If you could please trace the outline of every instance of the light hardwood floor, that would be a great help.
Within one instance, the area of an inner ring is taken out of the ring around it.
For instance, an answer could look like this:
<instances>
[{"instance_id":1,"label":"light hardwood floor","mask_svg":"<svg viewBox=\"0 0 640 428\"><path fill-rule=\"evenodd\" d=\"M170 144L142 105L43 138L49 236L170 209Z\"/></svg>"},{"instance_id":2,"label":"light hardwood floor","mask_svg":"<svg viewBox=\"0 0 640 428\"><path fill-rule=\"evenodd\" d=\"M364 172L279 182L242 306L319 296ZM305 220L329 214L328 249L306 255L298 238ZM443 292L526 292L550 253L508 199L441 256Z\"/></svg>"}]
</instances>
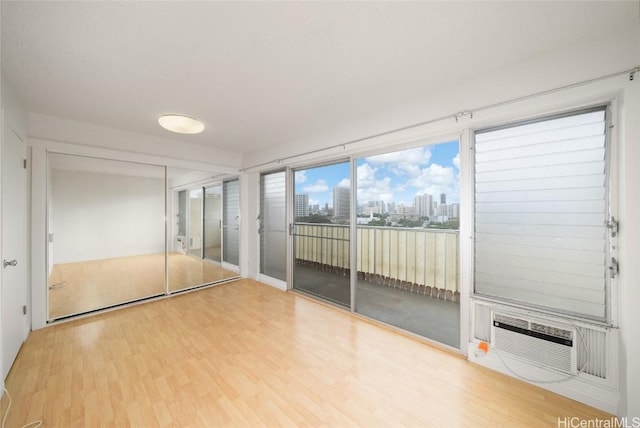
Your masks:
<instances>
[{"instance_id":1,"label":"light hardwood floor","mask_svg":"<svg viewBox=\"0 0 640 428\"><path fill-rule=\"evenodd\" d=\"M242 280L61 324L32 332L23 346L5 384L14 399L6 426L15 427L36 419L43 419L45 427L142 427L277 426L310 427L320 426L411 427L557 427L557 417L610 418L606 413L470 363L456 355L432 347L420 341L363 320L347 312L249 280Z\"/></svg>"},{"instance_id":2,"label":"light hardwood floor","mask_svg":"<svg viewBox=\"0 0 640 428\"><path fill-rule=\"evenodd\" d=\"M49 318L54 319L165 293L165 254L149 254L144 255L78 262L54 265L49 280ZM209 283L214 283L238 276L238 274L198 258L171 252L168 256L168 278L170 292Z\"/></svg>"}]
</instances>

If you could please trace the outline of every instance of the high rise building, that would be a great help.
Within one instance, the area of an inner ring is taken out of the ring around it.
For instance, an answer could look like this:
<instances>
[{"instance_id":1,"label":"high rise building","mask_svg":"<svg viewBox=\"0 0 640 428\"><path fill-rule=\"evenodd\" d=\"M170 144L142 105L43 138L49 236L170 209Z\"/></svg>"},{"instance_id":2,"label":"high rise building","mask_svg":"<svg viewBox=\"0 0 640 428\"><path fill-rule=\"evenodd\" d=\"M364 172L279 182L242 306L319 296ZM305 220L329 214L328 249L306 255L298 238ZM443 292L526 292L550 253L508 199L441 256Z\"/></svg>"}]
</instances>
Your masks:
<instances>
[{"instance_id":1,"label":"high rise building","mask_svg":"<svg viewBox=\"0 0 640 428\"><path fill-rule=\"evenodd\" d=\"M396 212L396 203L394 202L390 202L386 204L386 211L384 212L392 213L392 214Z\"/></svg>"},{"instance_id":2,"label":"high rise building","mask_svg":"<svg viewBox=\"0 0 640 428\"><path fill-rule=\"evenodd\" d=\"M437 211L438 216L448 216L449 214L449 210L447 205L445 204L440 204Z\"/></svg>"},{"instance_id":3,"label":"high rise building","mask_svg":"<svg viewBox=\"0 0 640 428\"><path fill-rule=\"evenodd\" d=\"M449 205L449 217L452 218L459 218L460 206L460 204L458 203L454 203Z\"/></svg>"},{"instance_id":4,"label":"high rise building","mask_svg":"<svg viewBox=\"0 0 640 428\"><path fill-rule=\"evenodd\" d=\"M364 213L369 214L373 213L374 214L383 214L385 211L385 202L383 201L368 201L367 204L364 204L362 210L360 210Z\"/></svg>"},{"instance_id":5,"label":"high rise building","mask_svg":"<svg viewBox=\"0 0 640 428\"><path fill-rule=\"evenodd\" d=\"M432 195L428 194L424 194L422 195L417 195L414 199L414 205L416 215L427 217L433 215L433 199Z\"/></svg>"},{"instance_id":6,"label":"high rise building","mask_svg":"<svg viewBox=\"0 0 640 428\"><path fill-rule=\"evenodd\" d=\"M341 218L348 219L350 215L350 189L347 187L333 187L333 205L334 211L333 216L337 218Z\"/></svg>"},{"instance_id":7,"label":"high rise building","mask_svg":"<svg viewBox=\"0 0 640 428\"><path fill-rule=\"evenodd\" d=\"M446 205L446 195L445 193L441 193L440 196L440 204L442 205Z\"/></svg>"},{"instance_id":8,"label":"high rise building","mask_svg":"<svg viewBox=\"0 0 640 428\"><path fill-rule=\"evenodd\" d=\"M295 218L301 217L305 217L309 216L309 196L306 194L295 194Z\"/></svg>"}]
</instances>

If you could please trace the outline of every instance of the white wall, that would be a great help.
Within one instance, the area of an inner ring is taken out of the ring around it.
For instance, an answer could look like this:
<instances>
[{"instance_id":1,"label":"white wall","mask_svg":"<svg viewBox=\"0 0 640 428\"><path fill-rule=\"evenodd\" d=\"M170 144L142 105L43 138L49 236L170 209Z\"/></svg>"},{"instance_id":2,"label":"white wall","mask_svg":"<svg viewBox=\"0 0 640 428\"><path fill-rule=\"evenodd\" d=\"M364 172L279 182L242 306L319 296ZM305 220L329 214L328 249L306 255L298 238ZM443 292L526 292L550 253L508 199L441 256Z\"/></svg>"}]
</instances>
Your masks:
<instances>
[{"instance_id":1,"label":"white wall","mask_svg":"<svg viewBox=\"0 0 640 428\"><path fill-rule=\"evenodd\" d=\"M52 197L52 214L54 258L54 264L164 252L165 246L164 217L165 201L164 179L113 175L61 170L53 170L51 187Z\"/></svg>"},{"instance_id":2,"label":"white wall","mask_svg":"<svg viewBox=\"0 0 640 428\"><path fill-rule=\"evenodd\" d=\"M243 167L247 169L245 189L256 191L250 196L254 201L243 214L243 218L255 219L258 215L257 173L278 167L303 165L308 162L323 161L384 149L391 150L398 145L407 145L420 138L428 138L576 108L597 103L612 101L619 115L617 140L620 145L621 168L615 174L621 184L620 201L621 238L619 256L621 272L614 295L621 303L616 315L620 321L620 347L613 350L613 355L620 355L620 376L616 383L620 402L611 410L622 416L640 416L640 366L634 363L640 354L640 310L640 268L637 262L640 258L640 200L639 190L640 172L637 166L640 162L640 72L632 82L626 74L591 83L583 83L592 79L640 66L640 23L636 22L604 37L561 48L496 71L439 91L427 99L420 99L394 106L374 117L350 118L341 128L329 130L248 154L243 161ZM563 87L567 88L546 95L528 98L515 103L482 110L478 108ZM305 152L344 144L348 145L252 168L267 161L288 158ZM245 222L246 242L254 242L258 227L252 222ZM461 245L461 260L472 261L471 245ZM241 250L251 260L257 260L255 246L249 245ZM435 122L398 132L388 132L413 124L444 118ZM463 317L461 337L468 337L468 324ZM475 110L473 117L468 115L455 119L455 113ZM472 217L467 213L466 230L473 230ZM462 296L462 307L469 307L469 294ZM257 278L257 267L251 262L250 274ZM471 275L465 274L461 278L471 282ZM469 290L473 288L471 283L460 285ZM467 194L467 205L473 200ZM368 138L382 133L387 135ZM348 142L363 139L357 143Z\"/></svg>"}]
</instances>

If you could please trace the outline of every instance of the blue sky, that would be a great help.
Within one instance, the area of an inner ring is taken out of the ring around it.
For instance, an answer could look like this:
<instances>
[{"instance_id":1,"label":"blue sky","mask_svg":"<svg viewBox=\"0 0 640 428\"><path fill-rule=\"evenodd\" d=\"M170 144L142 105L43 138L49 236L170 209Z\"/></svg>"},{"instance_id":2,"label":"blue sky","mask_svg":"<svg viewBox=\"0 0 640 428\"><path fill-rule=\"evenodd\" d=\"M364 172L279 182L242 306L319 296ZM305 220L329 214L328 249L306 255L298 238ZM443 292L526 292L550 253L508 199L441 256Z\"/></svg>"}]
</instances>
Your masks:
<instances>
[{"instance_id":1,"label":"blue sky","mask_svg":"<svg viewBox=\"0 0 640 428\"><path fill-rule=\"evenodd\" d=\"M412 206L415 195L429 193L439 200L440 193L447 193L447 203L459 203L459 145L458 140L444 143L413 148L374 156L359 158L357 162L358 190L358 204L381 200L387 203L394 202ZM333 205L332 192L333 186L349 186L349 162L344 163L296 171L295 190L297 194L308 194L310 203L323 205L328 201L329 207Z\"/></svg>"}]
</instances>

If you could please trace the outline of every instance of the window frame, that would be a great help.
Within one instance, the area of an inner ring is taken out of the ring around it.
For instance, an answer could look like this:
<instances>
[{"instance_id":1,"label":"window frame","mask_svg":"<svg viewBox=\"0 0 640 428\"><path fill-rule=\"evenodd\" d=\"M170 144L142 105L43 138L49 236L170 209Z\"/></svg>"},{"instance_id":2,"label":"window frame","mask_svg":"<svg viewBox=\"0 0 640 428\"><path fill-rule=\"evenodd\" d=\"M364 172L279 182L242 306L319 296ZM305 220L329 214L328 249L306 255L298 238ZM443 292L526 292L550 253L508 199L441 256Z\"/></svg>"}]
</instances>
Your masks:
<instances>
[{"instance_id":1,"label":"window frame","mask_svg":"<svg viewBox=\"0 0 640 428\"><path fill-rule=\"evenodd\" d=\"M605 199L605 217L607 222L611 217L618 219L618 144L614 131L617 120L617 112L615 99L608 100L565 109L551 113L540 113L518 119L510 120L500 124L469 128L469 136L471 156L469 170L471 185L471 192L469 204L472 214L470 221L472 239L470 268L470 298L514 307L526 310L533 310L551 315L604 326L613 327L617 325L618 298L617 291L618 274L611 278L612 258L618 259L618 236L612 237L608 230L605 240L605 259L604 263L605 273L604 302L605 314L604 318L596 318L568 311L485 294L476 291L476 253L475 249L476 237L476 152L475 148L476 140L476 134L504 129L552 120L602 110L605 115Z\"/></svg>"}]
</instances>

